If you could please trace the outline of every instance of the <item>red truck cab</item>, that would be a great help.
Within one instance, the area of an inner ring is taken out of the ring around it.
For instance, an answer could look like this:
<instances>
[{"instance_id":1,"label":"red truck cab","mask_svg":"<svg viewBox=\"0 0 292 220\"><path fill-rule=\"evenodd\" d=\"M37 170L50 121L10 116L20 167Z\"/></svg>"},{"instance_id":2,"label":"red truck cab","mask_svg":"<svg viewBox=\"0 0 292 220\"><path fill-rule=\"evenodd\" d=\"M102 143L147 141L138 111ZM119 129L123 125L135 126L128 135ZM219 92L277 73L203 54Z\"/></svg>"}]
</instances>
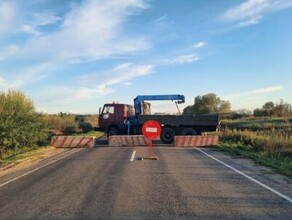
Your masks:
<instances>
[{"instance_id":1,"label":"red truck cab","mask_svg":"<svg viewBox=\"0 0 292 220\"><path fill-rule=\"evenodd\" d=\"M99 116L99 126L101 130L106 132L108 136L113 135L124 133L126 128L126 123L125 125L126 120L135 115L134 108L132 105L124 104L110 103L112 104L105 104Z\"/></svg>"}]
</instances>

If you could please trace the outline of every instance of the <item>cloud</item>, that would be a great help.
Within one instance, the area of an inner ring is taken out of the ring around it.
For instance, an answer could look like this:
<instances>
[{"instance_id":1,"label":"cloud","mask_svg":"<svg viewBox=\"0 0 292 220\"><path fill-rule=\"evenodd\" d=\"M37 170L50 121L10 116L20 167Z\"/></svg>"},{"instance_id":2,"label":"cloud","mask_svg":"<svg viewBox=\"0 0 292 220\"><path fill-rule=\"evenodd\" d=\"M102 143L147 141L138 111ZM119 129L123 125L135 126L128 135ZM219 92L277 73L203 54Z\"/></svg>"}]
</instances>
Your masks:
<instances>
[{"instance_id":1,"label":"cloud","mask_svg":"<svg viewBox=\"0 0 292 220\"><path fill-rule=\"evenodd\" d=\"M22 31L28 34L33 34L31 35L39 36L40 34L40 32L36 31L36 30L33 26L27 25L23 25L22 27Z\"/></svg>"},{"instance_id":2,"label":"cloud","mask_svg":"<svg viewBox=\"0 0 292 220\"><path fill-rule=\"evenodd\" d=\"M13 25L15 21L16 14L16 10L14 5L12 3L8 2L4 2L0 3L0 34L6 34L7 32L11 32L11 28Z\"/></svg>"},{"instance_id":3,"label":"cloud","mask_svg":"<svg viewBox=\"0 0 292 220\"><path fill-rule=\"evenodd\" d=\"M7 59L9 57L15 53L18 49L19 48L15 45L11 45L1 48L0 55L0 61L3 60Z\"/></svg>"},{"instance_id":4,"label":"cloud","mask_svg":"<svg viewBox=\"0 0 292 220\"><path fill-rule=\"evenodd\" d=\"M58 60L63 63L76 63L85 62L107 58L118 55L122 55L147 49L151 46L146 40L141 37L132 38L123 33L122 24L128 16L134 14L139 10L145 9L147 6L140 0L132 0L114 1L98 0L100 1L89 0L82 4L74 7L63 19L59 30L51 33L46 33L46 35L31 39L18 53L22 57L33 59L36 56L41 56L49 59ZM49 17L41 23L56 22L58 17ZM33 33L33 28L26 28L27 31Z\"/></svg>"},{"instance_id":5,"label":"cloud","mask_svg":"<svg viewBox=\"0 0 292 220\"><path fill-rule=\"evenodd\" d=\"M196 53L194 53L195 50L206 46L207 44L207 42L203 41L201 41L180 49L175 50L172 54L160 59L156 64L161 66L168 65L178 65L192 63L201 60L201 57Z\"/></svg>"},{"instance_id":6,"label":"cloud","mask_svg":"<svg viewBox=\"0 0 292 220\"><path fill-rule=\"evenodd\" d=\"M62 18L53 14L54 13L46 12L44 13L34 13L31 15L32 19L32 24L35 26L42 26L54 24L62 20Z\"/></svg>"},{"instance_id":7,"label":"cloud","mask_svg":"<svg viewBox=\"0 0 292 220\"><path fill-rule=\"evenodd\" d=\"M163 61L164 65L170 65L179 64L183 64L195 62L201 59L200 58L198 55L194 54L184 54L186 55L181 55L177 57L172 58L168 58Z\"/></svg>"},{"instance_id":8,"label":"cloud","mask_svg":"<svg viewBox=\"0 0 292 220\"><path fill-rule=\"evenodd\" d=\"M166 14L162 16L161 16L154 20L155 23L159 25L164 25L167 19L167 15Z\"/></svg>"},{"instance_id":9,"label":"cloud","mask_svg":"<svg viewBox=\"0 0 292 220\"><path fill-rule=\"evenodd\" d=\"M25 20L21 26L20 30L25 33L33 35L37 37L42 34L42 32L37 30L39 29L38 28L43 26L55 24L60 21L62 20L62 18L54 15L53 13L45 12L43 13L35 13L29 14L29 15L26 22Z\"/></svg>"},{"instance_id":10,"label":"cloud","mask_svg":"<svg viewBox=\"0 0 292 220\"><path fill-rule=\"evenodd\" d=\"M238 93L236 93L224 96L223 99L227 99L228 100L241 98L245 97L246 98L251 98L251 96L262 94L266 94L281 91L283 88L283 86L279 85L277 86L270 87L264 88L262 88L246 92Z\"/></svg>"},{"instance_id":11,"label":"cloud","mask_svg":"<svg viewBox=\"0 0 292 220\"><path fill-rule=\"evenodd\" d=\"M26 8L21 8L21 4L17 4L17 1L5 1L0 4L0 29L1 37L11 34L15 35L16 34L20 34L24 33L36 35L36 33L40 34L37 30L37 27L46 25L53 24L61 20L61 18L56 16L50 12L36 13L30 11L26 11Z\"/></svg>"},{"instance_id":12,"label":"cloud","mask_svg":"<svg viewBox=\"0 0 292 220\"><path fill-rule=\"evenodd\" d=\"M20 63L24 64L19 71L16 65L13 72L6 73L8 80L13 87L18 87L26 85L54 75L56 69L60 69L67 66L69 72L72 64L78 64L122 56L128 56L135 53L149 49L151 44L142 37L129 36L124 30L123 25L129 16L134 15L149 7L143 0L88 0L83 1L79 4L74 4L66 14L62 17L56 15L52 12L48 11L36 13L32 11L21 12L15 5L6 3L0 5L0 18L8 22L4 30L13 29L18 29L18 34L30 34L17 42L12 41L10 46L0 46L0 61L7 61L13 63ZM15 21L14 13L18 10L21 18L27 18L22 21ZM53 32L48 29L38 28L45 25L53 25ZM9 80L11 75L18 80ZM0 26L0 31L4 29Z\"/></svg>"},{"instance_id":13,"label":"cloud","mask_svg":"<svg viewBox=\"0 0 292 220\"><path fill-rule=\"evenodd\" d=\"M147 8L147 5L141 0L125 0L119 1L115 0L111 1L103 0L88 0L72 7L70 11L65 14L62 18L48 12L40 13L32 13L21 23L20 27L11 24L7 26L10 29L19 29L23 32L33 34L35 38L30 38L24 42L19 43L19 50L15 55L17 59L33 60L37 57L42 57L47 60L51 59L58 60L63 63L75 63L94 60L101 59L117 55L123 55L129 53L147 49L151 46L146 40L141 37L128 37L124 32L122 27L127 17ZM53 28L56 30L49 32L43 32L36 27L50 24L54 24L58 21L58 25ZM8 20L9 15L6 15L4 21ZM12 6L8 6L10 7L12 12ZM5 23L1 21L1 24Z\"/></svg>"},{"instance_id":14,"label":"cloud","mask_svg":"<svg viewBox=\"0 0 292 220\"><path fill-rule=\"evenodd\" d=\"M129 86L133 84L130 82L124 82L123 84L127 86Z\"/></svg>"},{"instance_id":15,"label":"cloud","mask_svg":"<svg viewBox=\"0 0 292 220\"><path fill-rule=\"evenodd\" d=\"M85 85L89 85L96 84L95 82L99 82L96 88L98 92L100 89L104 89L110 86L117 84L124 84L129 85L131 80L135 79L135 78L151 74L153 71L153 66L151 65L135 65L131 63L125 63L119 65L112 69L104 73L100 73L100 72L83 76L78 79L78 81L79 81Z\"/></svg>"},{"instance_id":16,"label":"cloud","mask_svg":"<svg viewBox=\"0 0 292 220\"><path fill-rule=\"evenodd\" d=\"M260 22L266 14L278 11L292 7L292 1L290 0L248 0L243 3L235 7L228 10L222 14L219 18L219 20L223 21L232 22L236 22L238 27L242 27L247 26L254 25Z\"/></svg>"},{"instance_id":17,"label":"cloud","mask_svg":"<svg viewBox=\"0 0 292 220\"><path fill-rule=\"evenodd\" d=\"M202 41L197 43L196 43L192 45L192 49L196 49L206 46L207 44L208 43Z\"/></svg>"},{"instance_id":18,"label":"cloud","mask_svg":"<svg viewBox=\"0 0 292 220\"><path fill-rule=\"evenodd\" d=\"M125 86L129 86L134 79L140 77L151 74L153 69L153 65L136 65L129 63L125 63L117 66L107 71L103 72L98 72L81 76L71 80L65 86L63 82L62 85L51 86L44 88L45 92L40 91L41 96L35 98L41 103L43 99L47 102L41 105L49 105L60 104L64 105L74 103L78 103L83 101L101 97L115 92L113 86L116 85L121 84Z\"/></svg>"},{"instance_id":19,"label":"cloud","mask_svg":"<svg viewBox=\"0 0 292 220\"><path fill-rule=\"evenodd\" d=\"M110 72L110 78L105 80L104 85L108 86L109 85L113 85L115 84L127 82L135 78L151 74L153 67L152 65L148 65L136 66L130 63L126 63L118 66L111 71Z\"/></svg>"},{"instance_id":20,"label":"cloud","mask_svg":"<svg viewBox=\"0 0 292 220\"><path fill-rule=\"evenodd\" d=\"M38 104L41 108L54 109L59 109L60 112L60 108L66 108L70 106L79 106L79 109L82 109L81 104L83 101L87 101L95 98L99 98L106 95L110 94L114 92L114 90L106 88L98 87L99 86L91 87L84 87L77 84L73 86L73 82L72 85L57 85L47 86L40 90L38 94L34 93L34 99ZM80 110L83 111L85 110Z\"/></svg>"},{"instance_id":21,"label":"cloud","mask_svg":"<svg viewBox=\"0 0 292 220\"><path fill-rule=\"evenodd\" d=\"M13 74L9 73L2 73L2 75L5 75L5 88L11 88L18 89L25 86L29 84L38 82L49 77L49 73L45 71L51 72L49 71L52 70L51 63L47 63L43 62L45 63L40 63L33 66L24 67L20 70L16 70Z\"/></svg>"}]
</instances>

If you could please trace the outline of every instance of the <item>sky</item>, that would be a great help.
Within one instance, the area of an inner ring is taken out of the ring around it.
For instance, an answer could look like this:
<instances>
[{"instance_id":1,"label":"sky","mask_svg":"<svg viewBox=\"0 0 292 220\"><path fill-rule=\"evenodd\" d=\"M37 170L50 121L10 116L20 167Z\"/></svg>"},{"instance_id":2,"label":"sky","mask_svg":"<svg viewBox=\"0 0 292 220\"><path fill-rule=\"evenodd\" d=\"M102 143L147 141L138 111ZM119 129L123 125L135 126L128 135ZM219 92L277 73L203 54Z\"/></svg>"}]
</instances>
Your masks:
<instances>
[{"instance_id":1,"label":"sky","mask_svg":"<svg viewBox=\"0 0 292 220\"><path fill-rule=\"evenodd\" d=\"M278 103L282 99L292 105L292 0L148 0L0 0L0 90L16 89L23 92L32 99L37 110L50 113L65 112L83 114L95 114L102 105L113 101L132 104L136 95L184 94L187 102L181 106L181 110L188 105L192 105L196 96L214 93L223 100L230 101L232 110L246 109L251 110L260 107L269 100ZM152 103L152 112L176 112L175 105L170 101Z\"/></svg>"}]
</instances>

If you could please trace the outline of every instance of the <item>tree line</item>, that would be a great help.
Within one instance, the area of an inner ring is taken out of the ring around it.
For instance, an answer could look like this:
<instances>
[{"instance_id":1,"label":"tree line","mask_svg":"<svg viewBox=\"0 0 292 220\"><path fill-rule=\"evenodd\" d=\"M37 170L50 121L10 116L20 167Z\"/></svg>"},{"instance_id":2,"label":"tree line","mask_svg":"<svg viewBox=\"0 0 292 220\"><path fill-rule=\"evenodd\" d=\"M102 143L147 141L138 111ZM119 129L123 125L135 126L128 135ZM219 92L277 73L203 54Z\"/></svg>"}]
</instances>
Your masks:
<instances>
[{"instance_id":1,"label":"tree line","mask_svg":"<svg viewBox=\"0 0 292 220\"><path fill-rule=\"evenodd\" d=\"M221 100L215 93L210 93L202 96L196 96L194 100L194 104L186 107L183 111L183 115L196 114L220 114L224 115L233 113L234 117L243 117L252 115L256 117L264 117L268 116L273 117L271 116L280 117L292 117L292 105L282 100L277 104L271 101L267 102L260 108L256 108L253 112L246 110L232 111L230 102L225 100Z\"/></svg>"},{"instance_id":2,"label":"tree line","mask_svg":"<svg viewBox=\"0 0 292 220\"><path fill-rule=\"evenodd\" d=\"M230 113L231 111L231 105L229 101L221 100L217 95L213 93L211 93L201 96L196 96L194 100L194 104L186 107L185 109L184 107L183 113L184 115L193 114L212 114L219 113L221 114L226 113Z\"/></svg>"},{"instance_id":3,"label":"tree line","mask_svg":"<svg viewBox=\"0 0 292 220\"><path fill-rule=\"evenodd\" d=\"M279 117L291 117L292 115L292 108L291 104L284 102L284 100L280 100L280 103L276 104L275 103L271 101L267 102L260 108L255 109L253 113L255 115L253 116L260 117L268 116L270 117L274 116Z\"/></svg>"}]
</instances>

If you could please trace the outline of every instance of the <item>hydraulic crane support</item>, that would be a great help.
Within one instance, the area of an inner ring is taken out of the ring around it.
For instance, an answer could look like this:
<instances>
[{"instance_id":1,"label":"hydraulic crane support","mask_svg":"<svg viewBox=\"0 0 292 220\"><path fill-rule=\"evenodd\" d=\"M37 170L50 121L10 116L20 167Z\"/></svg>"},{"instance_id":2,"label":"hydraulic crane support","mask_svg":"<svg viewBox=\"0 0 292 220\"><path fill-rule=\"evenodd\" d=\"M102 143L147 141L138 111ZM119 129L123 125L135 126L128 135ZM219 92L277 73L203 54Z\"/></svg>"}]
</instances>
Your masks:
<instances>
[{"instance_id":1,"label":"hydraulic crane support","mask_svg":"<svg viewBox=\"0 0 292 220\"><path fill-rule=\"evenodd\" d=\"M173 94L175 95L140 95L135 98L134 101L135 114L138 115L140 115L142 112L142 104L140 104L144 101L156 101L167 100L176 101L180 104L185 102L185 96L183 95Z\"/></svg>"}]
</instances>

